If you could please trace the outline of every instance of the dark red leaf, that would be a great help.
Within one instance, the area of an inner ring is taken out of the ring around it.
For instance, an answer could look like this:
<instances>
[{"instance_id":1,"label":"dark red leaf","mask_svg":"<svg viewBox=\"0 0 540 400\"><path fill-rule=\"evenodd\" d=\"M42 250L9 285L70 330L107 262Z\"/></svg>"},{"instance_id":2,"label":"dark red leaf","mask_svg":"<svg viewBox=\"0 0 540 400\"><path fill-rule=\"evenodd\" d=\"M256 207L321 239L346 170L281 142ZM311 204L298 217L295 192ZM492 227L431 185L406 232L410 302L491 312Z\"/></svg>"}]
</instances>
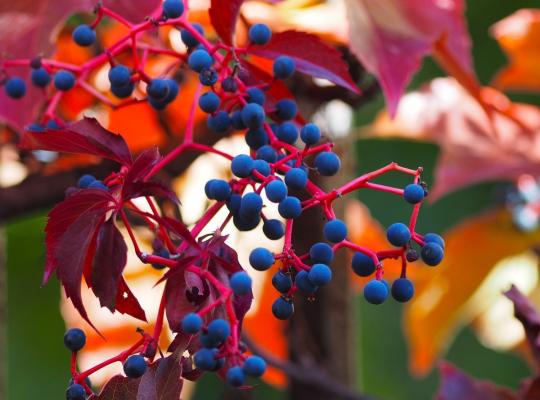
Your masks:
<instances>
[{"instance_id":1,"label":"dark red leaf","mask_svg":"<svg viewBox=\"0 0 540 400\"><path fill-rule=\"evenodd\" d=\"M516 400L519 398L512 391L488 381L479 381L474 379L458 369L453 365L447 362L443 362L440 367L441 383L436 398L438 400Z\"/></svg>"},{"instance_id":2,"label":"dark red leaf","mask_svg":"<svg viewBox=\"0 0 540 400\"><path fill-rule=\"evenodd\" d=\"M20 144L21 148L29 150L44 150L74 153L88 154L111 159L125 165L132 165L132 158L128 147L121 135L114 134L104 128L93 118L85 118L58 130L49 129L44 132L38 132L26 131L23 135Z\"/></svg>"},{"instance_id":3,"label":"dark red leaf","mask_svg":"<svg viewBox=\"0 0 540 400\"><path fill-rule=\"evenodd\" d=\"M128 189L125 195L129 197L124 197L124 200L126 200L146 196L154 196L159 197L166 198L175 203L179 205L180 201L174 191L166 186L158 182L153 181L147 182L138 181L130 184Z\"/></svg>"},{"instance_id":4,"label":"dark red leaf","mask_svg":"<svg viewBox=\"0 0 540 400\"><path fill-rule=\"evenodd\" d=\"M117 291L116 306L116 311L117 311L123 314L127 314L141 320L146 321L146 317L145 313L140 304L127 285L123 277L121 277L119 283Z\"/></svg>"},{"instance_id":5,"label":"dark red leaf","mask_svg":"<svg viewBox=\"0 0 540 400\"><path fill-rule=\"evenodd\" d=\"M158 360L157 363L158 364L155 376L155 383L157 390L157 400L179 400L181 391L183 385L183 381L181 377L182 373L182 366L178 355L183 353L178 351L168 357Z\"/></svg>"},{"instance_id":6,"label":"dark red leaf","mask_svg":"<svg viewBox=\"0 0 540 400\"><path fill-rule=\"evenodd\" d=\"M271 41L267 45L261 46L249 46L249 53L268 58L274 59L282 55L287 55L295 60L297 70L312 76L326 79L336 84L344 87L356 93L360 92L349 74L347 63L343 59L341 54L338 50L322 41L318 36L303 32L291 30L273 34Z\"/></svg>"},{"instance_id":7,"label":"dark red leaf","mask_svg":"<svg viewBox=\"0 0 540 400\"><path fill-rule=\"evenodd\" d=\"M233 39L234 33L240 10L244 0L211 0L211 5L209 11L210 21L216 32L223 41L224 43L229 45L233 44Z\"/></svg>"},{"instance_id":8,"label":"dark red leaf","mask_svg":"<svg viewBox=\"0 0 540 400\"><path fill-rule=\"evenodd\" d=\"M159 217L158 220L160 224L170 231L176 234L179 238L183 239L189 243L189 244L195 248L201 248L189 230L185 225L178 221L174 219L167 217Z\"/></svg>"},{"instance_id":9,"label":"dark red leaf","mask_svg":"<svg viewBox=\"0 0 540 400\"><path fill-rule=\"evenodd\" d=\"M101 391L98 395L92 395L88 400L137 400L138 389L141 378L136 379L130 378L120 375L115 375L106 383Z\"/></svg>"},{"instance_id":10,"label":"dark red leaf","mask_svg":"<svg viewBox=\"0 0 540 400\"><path fill-rule=\"evenodd\" d=\"M521 322L524 327L529 346L533 354L538 366L540 366L540 316L536 309L526 296L521 293L513 284L510 289L505 292L505 296L511 300L514 304L514 313L516 318Z\"/></svg>"}]
</instances>

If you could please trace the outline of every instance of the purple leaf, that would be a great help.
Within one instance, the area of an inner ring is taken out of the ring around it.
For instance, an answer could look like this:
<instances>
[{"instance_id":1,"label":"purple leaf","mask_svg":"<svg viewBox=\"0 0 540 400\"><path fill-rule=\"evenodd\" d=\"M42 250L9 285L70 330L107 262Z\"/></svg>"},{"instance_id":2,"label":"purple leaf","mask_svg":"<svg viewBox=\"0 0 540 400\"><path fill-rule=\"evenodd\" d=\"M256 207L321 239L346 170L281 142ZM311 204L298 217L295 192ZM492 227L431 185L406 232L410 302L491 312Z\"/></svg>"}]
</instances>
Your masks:
<instances>
[{"instance_id":1,"label":"purple leaf","mask_svg":"<svg viewBox=\"0 0 540 400\"><path fill-rule=\"evenodd\" d=\"M229 45L233 44L233 37L240 10L244 0L211 0L211 5L209 11L210 21L215 30L224 43Z\"/></svg>"},{"instance_id":2,"label":"purple leaf","mask_svg":"<svg viewBox=\"0 0 540 400\"><path fill-rule=\"evenodd\" d=\"M120 375L115 375L106 383L98 395L92 395L88 400L137 400L137 394L139 385L141 378L136 379L130 378Z\"/></svg>"},{"instance_id":3,"label":"purple leaf","mask_svg":"<svg viewBox=\"0 0 540 400\"><path fill-rule=\"evenodd\" d=\"M128 147L122 136L112 133L104 128L93 118L85 118L67 126L63 129L55 130L49 129L44 132L36 132L26 131L21 140L20 147L29 150L44 150L95 155L97 156L111 159L123 165L132 165L132 158Z\"/></svg>"},{"instance_id":4,"label":"purple leaf","mask_svg":"<svg viewBox=\"0 0 540 400\"><path fill-rule=\"evenodd\" d=\"M322 41L318 36L303 32L290 30L274 34L270 42L263 46L250 46L248 50L249 53L273 59L283 55L289 56L295 60L297 70L312 76L326 79L358 94L359 90L353 81L349 73L347 64L343 59L341 54L338 50Z\"/></svg>"}]
</instances>

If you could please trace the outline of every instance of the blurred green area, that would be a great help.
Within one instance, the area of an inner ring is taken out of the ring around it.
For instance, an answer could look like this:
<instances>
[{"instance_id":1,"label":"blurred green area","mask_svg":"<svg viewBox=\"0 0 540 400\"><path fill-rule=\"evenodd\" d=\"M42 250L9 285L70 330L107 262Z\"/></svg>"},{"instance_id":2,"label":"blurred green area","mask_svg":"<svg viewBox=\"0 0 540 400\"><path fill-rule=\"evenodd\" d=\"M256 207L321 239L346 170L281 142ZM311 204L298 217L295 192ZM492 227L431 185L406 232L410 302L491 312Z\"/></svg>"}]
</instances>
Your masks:
<instances>
[{"instance_id":1,"label":"blurred green area","mask_svg":"<svg viewBox=\"0 0 540 400\"><path fill-rule=\"evenodd\" d=\"M59 312L59 287L54 278L45 288L40 288L44 260L43 231L45 221L43 216L33 216L26 219L10 222L7 226L7 332L8 400L39 398L54 399L64 392L69 376L69 357L62 343L64 325ZM431 398L439 381L435 372L420 381L410 376L407 369L407 351L401 328L401 306L393 301L374 308L358 297L356 311L358 365L357 380L359 389L383 399L414 400ZM498 383L515 387L529 372L525 362L513 354L495 352L484 347L478 342L469 328L465 328L449 348L446 358L476 377L494 380ZM487 83L504 63L505 58L495 41L489 37L488 28L494 23L519 8L539 6L536 1L502 2L477 0L469 1L467 15L474 47L474 59L481 82ZM357 146L359 172L364 172L395 161L411 167L422 165L425 169L424 179L432 184L432 175L438 152L437 146L425 143L386 139L360 139ZM418 230L443 231L467 217L493 206L500 183L491 182L462 190L422 209ZM408 217L408 205L392 196L369 191L359 193L358 198L368 205L375 217L385 226ZM225 398L230 392L215 376L205 376L197 386L194 400ZM444 75L432 60L427 60L410 86L414 87L434 77ZM357 113L356 124L367 124L384 104L380 96ZM285 395L261 383L250 396L255 399L281 400ZM406 184L398 175L392 175L379 181L400 185ZM521 95L514 98L538 104L538 96Z\"/></svg>"}]
</instances>

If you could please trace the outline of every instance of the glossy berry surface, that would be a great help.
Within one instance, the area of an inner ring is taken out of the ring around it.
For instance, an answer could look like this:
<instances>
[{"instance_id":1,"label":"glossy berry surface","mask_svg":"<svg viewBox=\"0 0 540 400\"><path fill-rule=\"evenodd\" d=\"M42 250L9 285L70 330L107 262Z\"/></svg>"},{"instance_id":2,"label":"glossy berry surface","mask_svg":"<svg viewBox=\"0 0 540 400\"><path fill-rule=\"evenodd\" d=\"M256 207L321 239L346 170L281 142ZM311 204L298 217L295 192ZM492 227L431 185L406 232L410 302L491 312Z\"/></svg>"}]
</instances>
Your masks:
<instances>
[{"instance_id":1,"label":"glossy berry surface","mask_svg":"<svg viewBox=\"0 0 540 400\"><path fill-rule=\"evenodd\" d=\"M405 278L400 278L393 282L391 289L392 296L396 301L401 302L407 302L413 297L414 293L414 287L411 281Z\"/></svg>"},{"instance_id":2,"label":"glossy berry surface","mask_svg":"<svg viewBox=\"0 0 540 400\"><path fill-rule=\"evenodd\" d=\"M81 329L77 328L72 328L65 333L64 338L64 344L68 350L73 351L71 352L76 352L82 349L86 343L86 335Z\"/></svg>"},{"instance_id":3,"label":"glossy berry surface","mask_svg":"<svg viewBox=\"0 0 540 400\"><path fill-rule=\"evenodd\" d=\"M311 283L316 286L322 286L327 284L331 281L332 277L332 271L328 266L324 264L318 263L319 264L314 264L311 268L308 273L308 277Z\"/></svg>"},{"instance_id":4,"label":"glossy berry surface","mask_svg":"<svg viewBox=\"0 0 540 400\"><path fill-rule=\"evenodd\" d=\"M75 83L75 77L71 72L63 70L59 70L54 76L54 86L55 86L57 90L63 91L67 91L74 87Z\"/></svg>"},{"instance_id":5,"label":"glossy berry surface","mask_svg":"<svg viewBox=\"0 0 540 400\"><path fill-rule=\"evenodd\" d=\"M341 166L341 162L339 158L335 153L331 152L322 152L317 155L314 162L315 166L320 174L324 176L332 176L336 174L340 170Z\"/></svg>"},{"instance_id":6,"label":"glossy berry surface","mask_svg":"<svg viewBox=\"0 0 540 400\"><path fill-rule=\"evenodd\" d=\"M250 42L257 45L263 45L269 42L271 38L272 33L269 27L266 24L258 23L251 26L248 32L248 37Z\"/></svg>"},{"instance_id":7,"label":"glossy berry surface","mask_svg":"<svg viewBox=\"0 0 540 400\"><path fill-rule=\"evenodd\" d=\"M266 369L266 363L263 358L259 356L254 355L247 358L244 363L243 368L246 374L253 377L261 377L264 373Z\"/></svg>"},{"instance_id":8,"label":"glossy berry surface","mask_svg":"<svg viewBox=\"0 0 540 400\"><path fill-rule=\"evenodd\" d=\"M226 373L226 380L228 384L234 387L238 387L243 385L245 381L245 374L243 369L239 366L234 366L229 369Z\"/></svg>"},{"instance_id":9,"label":"glossy berry surface","mask_svg":"<svg viewBox=\"0 0 540 400\"><path fill-rule=\"evenodd\" d=\"M394 223L388 227L386 234L388 241L393 245L399 247L405 246L409 242L411 238L411 234L409 228L405 224L401 223Z\"/></svg>"},{"instance_id":10,"label":"glossy berry surface","mask_svg":"<svg viewBox=\"0 0 540 400\"><path fill-rule=\"evenodd\" d=\"M294 305L289 301L281 297L279 297L273 302L272 307L272 313L277 319L282 320L287 320L293 315L294 311Z\"/></svg>"},{"instance_id":11,"label":"glossy berry surface","mask_svg":"<svg viewBox=\"0 0 540 400\"><path fill-rule=\"evenodd\" d=\"M4 87L6 94L10 97L14 99L20 99L25 95L26 91L26 85L25 81L21 78L17 77L10 77L6 82Z\"/></svg>"},{"instance_id":12,"label":"glossy berry surface","mask_svg":"<svg viewBox=\"0 0 540 400\"><path fill-rule=\"evenodd\" d=\"M142 376L146 372L147 366L146 360L140 355L131 355L126 360L123 365L123 369L126 376L130 378L138 378Z\"/></svg>"},{"instance_id":13,"label":"glossy berry surface","mask_svg":"<svg viewBox=\"0 0 540 400\"><path fill-rule=\"evenodd\" d=\"M274 255L268 250L264 248L260 247L255 249L250 253L249 260L251 266L255 269L259 271L264 271L270 268L274 263Z\"/></svg>"},{"instance_id":14,"label":"glossy berry surface","mask_svg":"<svg viewBox=\"0 0 540 400\"><path fill-rule=\"evenodd\" d=\"M72 34L73 40L80 46L86 47L92 45L96 40L96 34L94 30L88 25L83 24L76 27Z\"/></svg>"},{"instance_id":15,"label":"glossy berry surface","mask_svg":"<svg viewBox=\"0 0 540 400\"><path fill-rule=\"evenodd\" d=\"M273 68L273 72L274 76L278 79L285 79L290 78L294 74L295 68L295 64L294 60L290 57L286 56L280 56L274 61Z\"/></svg>"},{"instance_id":16,"label":"glossy berry surface","mask_svg":"<svg viewBox=\"0 0 540 400\"><path fill-rule=\"evenodd\" d=\"M420 255L422 259L427 265L432 266L436 266L443 260L444 252L443 248L436 243L432 242L428 242L423 246L421 250Z\"/></svg>"},{"instance_id":17,"label":"glossy berry surface","mask_svg":"<svg viewBox=\"0 0 540 400\"><path fill-rule=\"evenodd\" d=\"M377 305L383 303L387 299L389 292L388 286L384 282L377 280L373 280L368 282L364 288L364 292L363 293L365 298L369 303Z\"/></svg>"},{"instance_id":18,"label":"glossy berry surface","mask_svg":"<svg viewBox=\"0 0 540 400\"><path fill-rule=\"evenodd\" d=\"M183 331L190 334L195 334L201 330L203 324L203 320L202 319L198 314L194 313L190 313L186 315L185 315L183 319L182 320L182 327L181 325Z\"/></svg>"},{"instance_id":19,"label":"glossy berry surface","mask_svg":"<svg viewBox=\"0 0 540 400\"><path fill-rule=\"evenodd\" d=\"M243 271L240 271L233 274L230 279L230 284L231 288L236 295L243 295L247 294L251 292L252 284L252 280L247 273Z\"/></svg>"},{"instance_id":20,"label":"glossy berry surface","mask_svg":"<svg viewBox=\"0 0 540 400\"><path fill-rule=\"evenodd\" d=\"M347 228L344 222L338 219L335 219L330 221L326 222L323 228L323 233L326 240L333 243L337 243L342 241L346 238L347 234Z\"/></svg>"},{"instance_id":21,"label":"glossy berry surface","mask_svg":"<svg viewBox=\"0 0 540 400\"><path fill-rule=\"evenodd\" d=\"M83 400L87 399L86 392L83 386L79 384L72 384L67 388L66 393L66 400Z\"/></svg>"},{"instance_id":22,"label":"glossy berry surface","mask_svg":"<svg viewBox=\"0 0 540 400\"><path fill-rule=\"evenodd\" d=\"M408 184L404 189L403 197L407 202L412 204L416 204L420 202L424 199L424 189L421 185L417 184Z\"/></svg>"},{"instance_id":23,"label":"glossy berry surface","mask_svg":"<svg viewBox=\"0 0 540 400\"><path fill-rule=\"evenodd\" d=\"M360 276L364 277L369 276L375 272L376 266L372 258L365 254L360 252L356 252L352 259L352 268L355 273Z\"/></svg>"}]
</instances>

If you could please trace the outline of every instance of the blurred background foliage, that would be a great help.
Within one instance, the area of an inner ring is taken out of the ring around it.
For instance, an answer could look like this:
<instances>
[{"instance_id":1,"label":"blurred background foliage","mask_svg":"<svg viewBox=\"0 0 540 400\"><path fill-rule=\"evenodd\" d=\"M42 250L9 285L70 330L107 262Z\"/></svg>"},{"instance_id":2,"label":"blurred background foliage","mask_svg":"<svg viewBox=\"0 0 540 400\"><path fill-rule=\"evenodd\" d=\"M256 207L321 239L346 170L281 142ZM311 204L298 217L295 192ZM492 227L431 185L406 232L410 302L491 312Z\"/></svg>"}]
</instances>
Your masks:
<instances>
[{"instance_id":1,"label":"blurred background foliage","mask_svg":"<svg viewBox=\"0 0 540 400\"><path fill-rule=\"evenodd\" d=\"M59 284L54 280L45 287L40 287L44 254L44 210L41 214L28 216L8 223L4 232L7 238L7 323L5 327L7 335L7 383L9 400L37 398L52 399L64 391L69 375L69 355L62 346L64 323L58 309L60 298ZM424 378L413 377L408 368L408 350L402 327L403 306L394 302L375 307L368 305L360 297L355 301L356 353L357 368L356 379L358 390L384 399L413 400L430 398L435 392L438 382L436 369ZM515 388L530 372L525 360L513 352L497 352L482 345L470 327L466 326L457 334L444 357L475 377L491 380ZM537 6L537 1L501 2L476 0L467 2L467 15L477 73L482 83L488 83L506 60L499 46L487 32L490 26L520 8ZM380 167L391 161L412 167L423 165L426 172L424 179L430 184L439 152L437 145L400 139L379 139L356 137L356 148L348 155L354 158L359 173ZM470 217L490 209L497 205L504 182L488 182L461 190L423 208L419 227L421 231L443 232ZM357 198L367 205L374 217L385 227L407 215L408 206L403 202L398 202L391 196L382 196L377 192L360 192ZM226 398L228 390L214 375L206 376L197 383L191 399L198 400ZM383 96L379 96L355 112L355 126L363 126L371 122L383 106ZM410 86L415 88L435 77L446 75L428 58ZM261 382L250 395L251 398L275 400L285 398L285 393ZM512 98L540 105L538 96L528 95L517 95ZM380 182L401 186L406 183L391 175Z\"/></svg>"}]
</instances>

